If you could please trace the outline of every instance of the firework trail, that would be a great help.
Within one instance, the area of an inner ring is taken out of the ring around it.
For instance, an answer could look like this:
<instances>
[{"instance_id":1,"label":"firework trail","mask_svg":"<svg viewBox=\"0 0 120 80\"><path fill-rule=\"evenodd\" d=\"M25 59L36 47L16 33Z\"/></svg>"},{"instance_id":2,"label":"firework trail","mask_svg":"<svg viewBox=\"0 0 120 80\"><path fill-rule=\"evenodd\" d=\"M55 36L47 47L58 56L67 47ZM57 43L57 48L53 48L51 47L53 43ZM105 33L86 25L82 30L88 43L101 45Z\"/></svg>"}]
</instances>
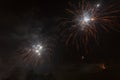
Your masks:
<instances>
[{"instance_id":1,"label":"firework trail","mask_svg":"<svg viewBox=\"0 0 120 80\"><path fill-rule=\"evenodd\" d=\"M60 29L59 31L61 32L61 36L64 37L65 35L65 39L66 45L70 45L72 43L77 46L76 47L78 50L80 47L79 43L80 44L81 43L86 46L91 39L97 40L96 39L98 31L103 30L108 31L112 29L117 30L120 25L119 21L120 15L120 4L119 6L120 1L114 2L110 1L108 2L110 3L104 2L108 4L101 3L103 2L99 3L95 3L95 4L89 2L85 0L83 0L81 1L77 4L75 4L69 3L70 7L69 9L66 9L66 13L64 18L62 18L59 25L59 29Z\"/></svg>"}]
</instances>

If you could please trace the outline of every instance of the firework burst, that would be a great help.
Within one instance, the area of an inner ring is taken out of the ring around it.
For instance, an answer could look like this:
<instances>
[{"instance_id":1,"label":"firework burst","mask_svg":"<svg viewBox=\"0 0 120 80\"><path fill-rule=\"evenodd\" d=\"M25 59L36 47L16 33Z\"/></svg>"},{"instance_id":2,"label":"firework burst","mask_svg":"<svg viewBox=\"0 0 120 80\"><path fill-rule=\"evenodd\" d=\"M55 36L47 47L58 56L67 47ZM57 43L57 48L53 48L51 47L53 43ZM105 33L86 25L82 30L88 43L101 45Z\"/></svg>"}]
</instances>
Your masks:
<instances>
[{"instance_id":1,"label":"firework burst","mask_svg":"<svg viewBox=\"0 0 120 80\"><path fill-rule=\"evenodd\" d=\"M54 45L50 43L52 42L48 41L50 39L45 39L44 41L42 40L38 40L37 38L37 41L35 40L30 41L30 40L22 44L18 50L17 51L18 54L16 55L20 58L17 58L21 60L19 61L22 61L24 64L33 66L34 67L35 67L42 64L42 63L46 62L50 63L53 51L53 49Z\"/></svg>"},{"instance_id":2,"label":"firework burst","mask_svg":"<svg viewBox=\"0 0 120 80\"><path fill-rule=\"evenodd\" d=\"M59 26L60 28L61 35L66 37L66 45L69 45L71 43L71 39L73 43L74 41L74 45L75 43L77 47L79 50L80 45L78 44L81 43L85 45L87 45L89 41L89 40L93 39L96 40L97 34L97 32L103 29L103 30L108 31L110 30L108 29L113 29L117 30L117 26L119 26L120 25L118 21L119 21L120 15L119 16L120 10L119 1L115 3L111 2L105 5L105 4L101 2L102 3L98 3L94 4L89 2L85 0L80 1L77 5L76 3L76 5L71 3L69 3L70 7L70 9L66 9L66 18L62 18L62 20Z\"/></svg>"}]
</instances>

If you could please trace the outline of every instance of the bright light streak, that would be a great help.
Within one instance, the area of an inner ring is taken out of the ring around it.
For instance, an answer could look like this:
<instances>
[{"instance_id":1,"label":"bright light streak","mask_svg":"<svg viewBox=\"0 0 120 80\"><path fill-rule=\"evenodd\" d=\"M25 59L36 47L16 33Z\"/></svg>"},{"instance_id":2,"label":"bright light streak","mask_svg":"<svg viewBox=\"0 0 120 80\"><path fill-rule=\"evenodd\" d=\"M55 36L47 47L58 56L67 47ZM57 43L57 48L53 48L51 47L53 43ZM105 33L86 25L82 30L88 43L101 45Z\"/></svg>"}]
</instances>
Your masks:
<instances>
[{"instance_id":1,"label":"bright light streak","mask_svg":"<svg viewBox=\"0 0 120 80\"><path fill-rule=\"evenodd\" d=\"M87 23L91 20L90 19L89 17L84 17L83 21Z\"/></svg>"},{"instance_id":2,"label":"bright light streak","mask_svg":"<svg viewBox=\"0 0 120 80\"><path fill-rule=\"evenodd\" d=\"M85 26L85 25L89 25L90 20L91 22L91 17L88 13L84 13L81 19L82 26L86 27Z\"/></svg>"},{"instance_id":3,"label":"bright light streak","mask_svg":"<svg viewBox=\"0 0 120 80\"><path fill-rule=\"evenodd\" d=\"M79 18L80 22L79 24L81 25L81 30L83 30L90 25L90 23L94 22L95 20L94 16L90 15L87 11L86 13L84 13L80 19Z\"/></svg>"}]
</instances>

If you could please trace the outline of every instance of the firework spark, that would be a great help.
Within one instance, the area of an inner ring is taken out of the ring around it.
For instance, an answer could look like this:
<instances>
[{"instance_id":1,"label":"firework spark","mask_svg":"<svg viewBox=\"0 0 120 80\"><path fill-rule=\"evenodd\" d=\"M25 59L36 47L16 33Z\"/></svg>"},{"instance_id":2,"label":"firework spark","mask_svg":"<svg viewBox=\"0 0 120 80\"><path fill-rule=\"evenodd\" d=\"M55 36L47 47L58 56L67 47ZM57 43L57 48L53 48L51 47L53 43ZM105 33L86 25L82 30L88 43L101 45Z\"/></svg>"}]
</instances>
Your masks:
<instances>
[{"instance_id":1,"label":"firework spark","mask_svg":"<svg viewBox=\"0 0 120 80\"><path fill-rule=\"evenodd\" d=\"M96 7L99 8L100 6L100 4L97 4Z\"/></svg>"},{"instance_id":2,"label":"firework spark","mask_svg":"<svg viewBox=\"0 0 120 80\"><path fill-rule=\"evenodd\" d=\"M66 36L66 45L70 45L69 44L71 40L75 43L74 44L76 43L78 49L79 48L79 44L77 43L82 43L86 45L89 41L89 40L93 38L94 39L96 40L98 30L99 32L101 28L102 29L106 31L108 31L110 29L114 29L118 30L116 29L117 27L115 26L119 26L119 22L118 22L119 20L118 19L120 18L119 14L120 10L119 2L113 4L112 2L105 5L104 5L101 3L94 4L84 0L83 0L76 5L71 3L69 3L70 7L73 7L69 9L66 9L66 15L67 17L62 19L62 23L60 23L60 31L62 35Z\"/></svg>"}]
</instances>

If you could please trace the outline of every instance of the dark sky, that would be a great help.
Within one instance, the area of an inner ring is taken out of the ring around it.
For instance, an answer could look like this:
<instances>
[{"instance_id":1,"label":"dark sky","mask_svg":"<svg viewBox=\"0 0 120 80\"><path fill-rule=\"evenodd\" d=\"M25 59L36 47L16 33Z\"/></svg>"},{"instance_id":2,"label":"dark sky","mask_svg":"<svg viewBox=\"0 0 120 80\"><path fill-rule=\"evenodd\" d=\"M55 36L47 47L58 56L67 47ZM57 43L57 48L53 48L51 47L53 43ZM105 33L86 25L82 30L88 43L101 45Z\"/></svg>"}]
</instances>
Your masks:
<instances>
[{"instance_id":1,"label":"dark sky","mask_svg":"<svg viewBox=\"0 0 120 80\"><path fill-rule=\"evenodd\" d=\"M116 67L117 66L113 64L119 64L120 62L120 36L120 32L118 32L111 30L108 32L102 31L97 35L99 35L98 40L98 44L94 42L89 43L89 50L88 54L85 53L85 49L82 48L78 50L75 49L75 46L71 46L69 47L65 45L63 39L61 40L57 31L57 26L59 18L64 15L65 10L68 6L68 2L71 0L22 0L2 0L4 1L0 1L0 80L8 78L8 80L12 77L12 79L15 75L24 74L24 70L26 74L23 77L27 75L27 72L31 70L31 67L27 66L23 66L23 62L20 62L18 59L17 61L18 57L16 50L26 43L28 40L37 39L36 37L39 37L40 39L41 40L48 39L47 43L51 46L56 46L53 48L54 52L52 55L51 64L47 64L47 60L44 65L40 66L39 66L35 69L35 73L37 70L46 71L50 71L51 67L61 65L59 66L66 65L72 65L89 64L94 64L105 63ZM82 56L86 56L84 60L81 59ZM105 4L109 1L106 0ZM45 37L43 38L41 39L41 37ZM77 0L75 0L76 3ZM30 43L26 44L29 45L29 44ZM14 72L19 72L17 73Z\"/></svg>"}]
</instances>

